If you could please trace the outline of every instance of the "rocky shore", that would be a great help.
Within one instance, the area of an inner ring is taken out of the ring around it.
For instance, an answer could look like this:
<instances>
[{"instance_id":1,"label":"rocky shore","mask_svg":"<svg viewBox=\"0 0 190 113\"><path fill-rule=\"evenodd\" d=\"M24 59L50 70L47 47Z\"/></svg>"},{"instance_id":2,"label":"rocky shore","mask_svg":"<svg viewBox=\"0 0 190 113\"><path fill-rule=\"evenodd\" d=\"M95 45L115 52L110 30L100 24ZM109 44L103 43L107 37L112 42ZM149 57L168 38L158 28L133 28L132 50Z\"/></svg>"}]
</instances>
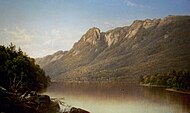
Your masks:
<instances>
[{"instance_id":1,"label":"rocky shore","mask_svg":"<svg viewBox=\"0 0 190 113\"><path fill-rule=\"evenodd\" d=\"M30 93L25 95L21 95L14 93L9 92L5 89L2 87L0 87L0 112L7 113L55 113L59 112L59 104L57 102L51 101L50 97L47 95L39 95L33 92Z\"/></svg>"},{"instance_id":2,"label":"rocky shore","mask_svg":"<svg viewBox=\"0 0 190 113\"><path fill-rule=\"evenodd\" d=\"M60 105L59 101L52 99L47 95L41 95L37 94L34 92L30 92L29 94L20 96L18 94L9 92L7 90L0 86L0 113L91 113L87 111L79 108L71 107L71 108L67 110L61 111L60 106Z\"/></svg>"}]
</instances>

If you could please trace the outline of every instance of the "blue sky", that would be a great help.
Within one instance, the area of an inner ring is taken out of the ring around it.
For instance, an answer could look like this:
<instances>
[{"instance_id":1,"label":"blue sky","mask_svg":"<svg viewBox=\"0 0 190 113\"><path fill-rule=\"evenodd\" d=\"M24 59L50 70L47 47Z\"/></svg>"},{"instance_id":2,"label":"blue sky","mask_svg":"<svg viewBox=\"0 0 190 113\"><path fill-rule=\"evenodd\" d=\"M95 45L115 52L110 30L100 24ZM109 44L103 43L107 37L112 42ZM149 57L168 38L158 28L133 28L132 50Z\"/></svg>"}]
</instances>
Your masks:
<instances>
[{"instance_id":1,"label":"blue sky","mask_svg":"<svg viewBox=\"0 0 190 113\"><path fill-rule=\"evenodd\" d=\"M90 28L95 26L101 29L101 31L105 31L116 27L129 25L135 20L150 18L150 19L157 18L162 18L168 15L190 15L190 0L0 0L0 45L8 45L12 42L23 49L29 55L33 57L39 57L47 55L59 50L68 50L72 47L74 43L78 41L85 32Z\"/></svg>"}]
</instances>

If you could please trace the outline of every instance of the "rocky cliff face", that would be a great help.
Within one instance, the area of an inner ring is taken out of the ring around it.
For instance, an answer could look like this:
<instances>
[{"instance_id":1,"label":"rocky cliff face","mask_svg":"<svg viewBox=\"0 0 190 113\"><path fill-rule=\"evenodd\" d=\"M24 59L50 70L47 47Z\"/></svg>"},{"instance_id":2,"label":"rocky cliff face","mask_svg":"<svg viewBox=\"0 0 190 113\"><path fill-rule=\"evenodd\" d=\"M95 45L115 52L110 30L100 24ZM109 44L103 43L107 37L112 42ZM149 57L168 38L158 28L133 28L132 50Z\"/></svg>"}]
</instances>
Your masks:
<instances>
[{"instance_id":1,"label":"rocky cliff face","mask_svg":"<svg viewBox=\"0 0 190 113\"><path fill-rule=\"evenodd\" d=\"M169 16L162 19L155 19L137 20L133 22L131 26L120 27L110 30L106 32L101 32L100 29L94 27L88 30L77 43L75 43L73 47L70 51L66 52L59 52L53 55L47 56L43 58L36 59L37 63L45 70L47 74L51 76L53 80L68 81L127 81L136 80L141 75L157 73L167 71L170 69L190 69L190 27L190 16Z\"/></svg>"}]
</instances>

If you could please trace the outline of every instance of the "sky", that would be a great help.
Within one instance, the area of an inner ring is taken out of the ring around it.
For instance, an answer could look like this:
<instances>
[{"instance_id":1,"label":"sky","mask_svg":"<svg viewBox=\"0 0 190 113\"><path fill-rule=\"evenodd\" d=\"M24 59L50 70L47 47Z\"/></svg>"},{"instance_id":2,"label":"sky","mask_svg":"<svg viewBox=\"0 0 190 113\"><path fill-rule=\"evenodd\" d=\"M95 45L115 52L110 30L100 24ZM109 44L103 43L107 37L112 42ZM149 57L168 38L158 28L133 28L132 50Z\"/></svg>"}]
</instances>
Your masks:
<instances>
[{"instance_id":1,"label":"sky","mask_svg":"<svg viewBox=\"0 0 190 113\"><path fill-rule=\"evenodd\" d=\"M77 42L81 37L89 28L96 27L100 28L101 31L106 31L113 28L117 27L128 26L135 20L143 20L148 18L152 19L157 18L162 18L169 15L190 15L190 0L0 0L0 45L8 46L11 42L22 49L28 55L35 58L38 57L42 57L53 53L59 50L64 50L62 51L70 50L75 42Z\"/></svg>"}]
</instances>

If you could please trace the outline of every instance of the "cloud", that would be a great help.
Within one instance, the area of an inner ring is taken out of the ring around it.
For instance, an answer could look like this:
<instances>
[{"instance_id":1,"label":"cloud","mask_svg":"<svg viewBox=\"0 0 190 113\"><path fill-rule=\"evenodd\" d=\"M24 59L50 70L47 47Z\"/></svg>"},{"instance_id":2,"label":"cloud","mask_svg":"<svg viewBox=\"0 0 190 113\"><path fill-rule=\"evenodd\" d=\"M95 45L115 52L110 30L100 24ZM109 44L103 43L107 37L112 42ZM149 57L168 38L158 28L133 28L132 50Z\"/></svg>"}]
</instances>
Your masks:
<instances>
[{"instance_id":1,"label":"cloud","mask_svg":"<svg viewBox=\"0 0 190 113\"><path fill-rule=\"evenodd\" d=\"M107 26L112 26L113 24L109 21L104 21L103 24Z\"/></svg>"},{"instance_id":2,"label":"cloud","mask_svg":"<svg viewBox=\"0 0 190 113\"><path fill-rule=\"evenodd\" d=\"M51 29L44 31L34 31L36 30L30 31L22 28L16 27L13 29L0 29L0 45L4 45L6 46L10 45L11 42L17 46L17 47L21 47L22 50L32 57L42 57L46 55L51 54L59 50L69 50L78 39L79 38L82 36L81 32L78 31L73 33L73 30L69 29L61 29L57 28Z\"/></svg>"},{"instance_id":3,"label":"cloud","mask_svg":"<svg viewBox=\"0 0 190 113\"><path fill-rule=\"evenodd\" d=\"M138 5L129 0L124 0L124 2L127 6L132 7L136 6Z\"/></svg>"},{"instance_id":4,"label":"cloud","mask_svg":"<svg viewBox=\"0 0 190 113\"><path fill-rule=\"evenodd\" d=\"M31 42L33 36L31 36L33 35L27 32L26 31L25 29L21 29L17 27L16 28L12 30L6 29L4 29L0 30L0 38L1 44L2 44L6 45L11 43L11 42L19 45L28 44L30 42Z\"/></svg>"},{"instance_id":5,"label":"cloud","mask_svg":"<svg viewBox=\"0 0 190 113\"><path fill-rule=\"evenodd\" d=\"M125 2L123 3L130 7L135 7L142 8L155 9L153 7L145 5L132 2L132 0L126 0L122 1Z\"/></svg>"},{"instance_id":6,"label":"cloud","mask_svg":"<svg viewBox=\"0 0 190 113\"><path fill-rule=\"evenodd\" d=\"M104 27L104 30L107 30L122 26L129 26L132 22L133 20L132 19L120 18L118 19L113 19L105 20L101 21L100 19L100 24L101 22Z\"/></svg>"},{"instance_id":7,"label":"cloud","mask_svg":"<svg viewBox=\"0 0 190 113\"><path fill-rule=\"evenodd\" d=\"M63 46L68 49L69 48L70 48L72 44L74 44L75 41L76 43L76 38L74 37L80 38L81 34L80 34L76 32L73 34L73 32L71 32L72 30L71 31L67 30L59 29L54 29L50 30L51 31L45 33L45 38L47 39L45 43L48 45L50 45L50 47L55 48L60 48L62 46L63 48Z\"/></svg>"},{"instance_id":8,"label":"cloud","mask_svg":"<svg viewBox=\"0 0 190 113\"><path fill-rule=\"evenodd\" d=\"M69 50L72 46L76 40L77 39L73 38L75 35L75 34L68 32L65 31L65 30L57 28L53 28L55 29L51 29L47 31L46 31L36 34L35 39L33 42L37 44L34 45L33 43L32 46L34 47L32 51L31 55L35 57L42 57L49 54L53 54L55 52L59 50Z\"/></svg>"}]
</instances>

